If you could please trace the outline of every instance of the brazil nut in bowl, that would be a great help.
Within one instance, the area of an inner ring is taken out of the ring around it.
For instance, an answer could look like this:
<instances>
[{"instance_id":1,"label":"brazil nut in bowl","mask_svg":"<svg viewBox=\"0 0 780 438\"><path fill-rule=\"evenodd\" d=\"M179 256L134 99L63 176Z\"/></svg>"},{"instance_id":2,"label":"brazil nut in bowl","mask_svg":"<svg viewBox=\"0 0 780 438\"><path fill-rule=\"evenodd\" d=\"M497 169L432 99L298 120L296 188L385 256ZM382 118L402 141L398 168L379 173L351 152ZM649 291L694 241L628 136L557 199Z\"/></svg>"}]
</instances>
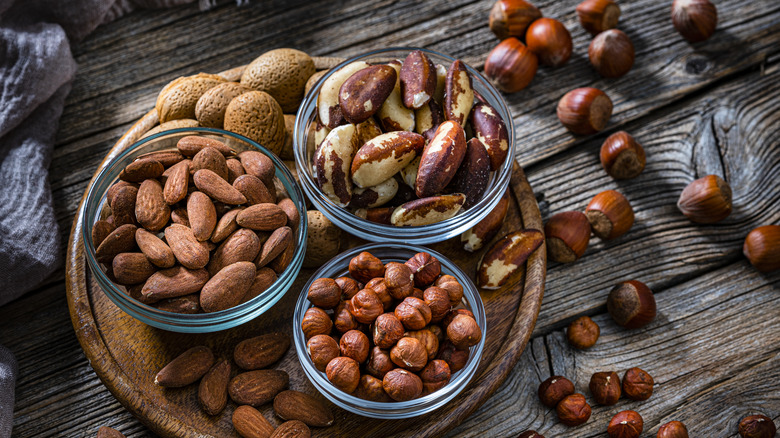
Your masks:
<instances>
[{"instance_id":1,"label":"brazil nut in bowl","mask_svg":"<svg viewBox=\"0 0 780 438\"><path fill-rule=\"evenodd\" d=\"M315 206L337 226L365 240L424 244L436 242L461 234L485 217L496 205L508 187L514 154L514 129L510 112L500 93L476 70L459 60L427 49L393 48L372 52L349 59L330 70L306 95L296 117L294 133L294 154L302 187Z\"/></svg>"},{"instance_id":2,"label":"brazil nut in bowl","mask_svg":"<svg viewBox=\"0 0 780 438\"><path fill-rule=\"evenodd\" d=\"M466 387L475 374L483 352L487 327L484 307L478 292L469 278L460 268L441 254L423 247L407 244L378 243L360 246L338 255L315 272L301 292L293 316L293 336L298 358L308 379L324 396L340 407L363 416L385 419L411 418L430 412L448 403Z\"/></svg>"},{"instance_id":3,"label":"brazil nut in bowl","mask_svg":"<svg viewBox=\"0 0 780 438\"><path fill-rule=\"evenodd\" d=\"M95 280L106 295L123 311L146 324L172 331L198 333L222 330L242 324L265 312L285 294L300 271L306 247L307 227L303 195L286 166L264 147L240 135L211 128L186 128L167 131L141 139L104 166L89 189L85 204L83 238L87 261Z\"/></svg>"}]
</instances>

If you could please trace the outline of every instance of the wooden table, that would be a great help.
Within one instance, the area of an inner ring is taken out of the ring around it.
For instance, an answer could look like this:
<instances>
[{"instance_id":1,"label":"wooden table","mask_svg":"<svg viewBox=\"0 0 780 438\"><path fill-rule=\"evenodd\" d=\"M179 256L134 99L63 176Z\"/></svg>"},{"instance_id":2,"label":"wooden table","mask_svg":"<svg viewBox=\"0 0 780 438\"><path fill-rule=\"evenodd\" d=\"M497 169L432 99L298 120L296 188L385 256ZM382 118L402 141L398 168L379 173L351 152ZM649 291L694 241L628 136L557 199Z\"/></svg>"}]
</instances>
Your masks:
<instances>
[{"instance_id":1,"label":"wooden table","mask_svg":"<svg viewBox=\"0 0 780 438\"><path fill-rule=\"evenodd\" d=\"M594 194L606 189L618 189L632 202L637 220L629 234L608 244L594 238L585 256L575 264L550 264L545 298L532 341L503 387L477 412L451 432L451 436L513 436L530 427L548 436L603 436L609 419L619 410L634 409L644 416L646 436L654 436L660 424L675 419L685 421L694 437L735 436L740 417L760 411L780 423L780 273L760 275L740 253L744 236L755 226L780 223L780 4L776 0L718 1L719 29L709 41L691 46L672 29L668 0L624 0L620 27L632 38L637 60L629 75L617 80L600 79L589 66L586 53L590 38L579 26L574 11L577 0L535 2L547 16L561 20L573 35L575 52L568 65L558 69L541 68L529 88L508 96L518 134L518 160L526 170L545 219L556 212L583 209ZM152 106L160 88L173 78L199 71L212 72L247 63L269 48L296 47L315 55L348 56L372 49L397 45L421 46L448 53L479 67L496 41L486 24L492 1L455 0L379 2L254 1L242 8L227 0L205 14L194 5L159 11L138 11L98 30L73 48L80 67L61 120L50 176L64 243L79 200L97 164L122 133ZM14 352L19 362L14 437L93 436L101 425L111 425L131 437L151 436L145 427L124 410L98 379L80 349L70 322L65 297L64 272L60 271L39 289L0 309L0 341ZM536 398L537 384L552 373L568 376L585 395L591 373L604 370L623 371L637 365L652 374L657 384L652 398L645 402L621 401L613 407L594 406L592 419L582 427L567 430ZM575 137L564 130L555 116L556 101L567 91L580 86L599 86L612 97L616 108L607 131L591 137ZM712 172L724 176L734 190L734 212L718 225L700 226L687 221L674 206L680 192L691 180ZM606 294L616 282L631 278L642 280L656 292L659 316L644 330L627 331L615 325L605 311ZM620 128L631 132L646 148L649 162L642 176L618 183L603 173L597 155L604 138ZM579 315L591 315L602 328L598 345L587 351L574 351L565 341L565 326Z\"/></svg>"}]
</instances>

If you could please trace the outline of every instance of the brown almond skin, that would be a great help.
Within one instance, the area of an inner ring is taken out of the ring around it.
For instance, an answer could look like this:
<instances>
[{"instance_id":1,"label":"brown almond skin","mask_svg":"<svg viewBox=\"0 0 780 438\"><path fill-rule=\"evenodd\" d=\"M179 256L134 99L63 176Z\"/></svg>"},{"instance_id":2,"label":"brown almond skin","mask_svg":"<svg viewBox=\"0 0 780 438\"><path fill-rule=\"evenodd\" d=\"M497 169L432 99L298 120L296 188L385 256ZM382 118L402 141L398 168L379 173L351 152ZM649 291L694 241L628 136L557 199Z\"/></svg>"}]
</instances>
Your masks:
<instances>
[{"instance_id":1,"label":"brown almond skin","mask_svg":"<svg viewBox=\"0 0 780 438\"><path fill-rule=\"evenodd\" d=\"M248 262L254 261L260 251L261 245L261 240L254 231L242 228L231 234L216 250L212 255L211 260L207 268L212 277L223 268L234 263L243 261Z\"/></svg>"},{"instance_id":2,"label":"brown almond skin","mask_svg":"<svg viewBox=\"0 0 780 438\"><path fill-rule=\"evenodd\" d=\"M269 438L274 432L274 428L268 420L257 410L250 406L243 405L236 408L232 415L232 423L237 432L244 438Z\"/></svg>"},{"instance_id":3,"label":"brown almond skin","mask_svg":"<svg viewBox=\"0 0 780 438\"><path fill-rule=\"evenodd\" d=\"M275 172L275 168L272 160L261 152L257 151L244 151L239 154L239 159L247 174L252 175L260 179L267 186L272 186Z\"/></svg>"},{"instance_id":4,"label":"brown almond skin","mask_svg":"<svg viewBox=\"0 0 780 438\"><path fill-rule=\"evenodd\" d=\"M115 191L110 199L110 203L113 219L114 226L120 226L126 224L132 224L137 225L135 210L138 196L138 188L130 185L125 186L121 186Z\"/></svg>"},{"instance_id":5,"label":"brown almond skin","mask_svg":"<svg viewBox=\"0 0 780 438\"><path fill-rule=\"evenodd\" d=\"M165 169L173 166L178 163L184 160L184 156L177 150L173 149L163 150L146 153L141 155L137 157L138 160L143 159L152 159L157 161L161 163Z\"/></svg>"},{"instance_id":6,"label":"brown almond skin","mask_svg":"<svg viewBox=\"0 0 780 438\"><path fill-rule=\"evenodd\" d=\"M96 435L96 438L126 438L124 434L112 428L105 426L101 426Z\"/></svg>"},{"instance_id":7,"label":"brown almond skin","mask_svg":"<svg viewBox=\"0 0 780 438\"><path fill-rule=\"evenodd\" d=\"M270 438L311 438L311 431L305 423L297 420L291 420L285 422L278 426Z\"/></svg>"},{"instance_id":8,"label":"brown almond skin","mask_svg":"<svg viewBox=\"0 0 780 438\"><path fill-rule=\"evenodd\" d=\"M276 395L288 386L289 382L289 376L286 371L278 370L255 370L239 374L232 379L229 384L228 391L231 398L234 402L240 405L247 405L258 407L274 399Z\"/></svg>"},{"instance_id":9,"label":"brown almond skin","mask_svg":"<svg viewBox=\"0 0 780 438\"><path fill-rule=\"evenodd\" d=\"M204 169L210 169L226 181L228 178L228 170L225 157L217 150L212 147L203 147L192 159L189 169L190 174L193 174L199 170Z\"/></svg>"},{"instance_id":10,"label":"brown almond skin","mask_svg":"<svg viewBox=\"0 0 780 438\"><path fill-rule=\"evenodd\" d=\"M290 346L290 339L288 335L280 332L273 332L243 340L237 344L234 350L233 357L236 364L243 369L250 370L265 368L276 362L286 353Z\"/></svg>"},{"instance_id":11,"label":"brown almond skin","mask_svg":"<svg viewBox=\"0 0 780 438\"><path fill-rule=\"evenodd\" d=\"M222 360L213 366L202 379L199 386L198 395L198 400L202 409L209 415L216 415L223 411L227 403L228 395L228 385L230 380L231 366L229 360Z\"/></svg>"},{"instance_id":12,"label":"brown almond skin","mask_svg":"<svg viewBox=\"0 0 780 438\"><path fill-rule=\"evenodd\" d=\"M97 220L93 225L91 235L94 247L97 248L105 239L115 228L114 225L104 220Z\"/></svg>"},{"instance_id":13,"label":"brown almond skin","mask_svg":"<svg viewBox=\"0 0 780 438\"><path fill-rule=\"evenodd\" d=\"M177 266L172 268L158 271L153 274L149 278L144 285L141 292L146 299L158 299L178 297L198 292L205 285L209 278L208 273L205 269L191 270L185 268L181 266Z\"/></svg>"},{"instance_id":14,"label":"brown almond skin","mask_svg":"<svg viewBox=\"0 0 780 438\"><path fill-rule=\"evenodd\" d=\"M436 90L437 78L436 69L434 65L423 51L416 50L409 53L401 66L399 77L400 78L401 92L404 106L411 109L418 109L430 99L432 98Z\"/></svg>"},{"instance_id":15,"label":"brown almond skin","mask_svg":"<svg viewBox=\"0 0 780 438\"><path fill-rule=\"evenodd\" d=\"M509 142L506 124L500 116L496 109L486 103L478 102L473 108L469 118L473 130L476 138L480 140L485 146L490 158L491 166L491 171L495 171L501 168L508 154Z\"/></svg>"},{"instance_id":16,"label":"brown almond skin","mask_svg":"<svg viewBox=\"0 0 780 438\"><path fill-rule=\"evenodd\" d=\"M228 182L233 184L238 177L246 174L245 170L238 159L234 158L231 158L225 161L228 168Z\"/></svg>"},{"instance_id":17,"label":"brown almond skin","mask_svg":"<svg viewBox=\"0 0 780 438\"><path fill-rule=\"evenodd\" d=\"M156 160L147 158L134 161L126 166L120 173L119 178L121 180L129 182L137 182L139 183L147 179L152 179L160 177L164 170L163 164Z\"/></svg>"},{"instance_id":18,"label":"brown almond skin","mask_svg":"<svg viewBox=\"0 0 780 438\"><path fill-rule=\"evenodd\" d=\"M171 213L171 219L172 223L182 225L188 227L190 226L189 219L187 213L186 208L181 207L174 209Z\"/></svg>"},{"instance_id":19,"label":"brown almond skin","mask_svg":"<svg viewBox=\"0 0 780 438\"><path fill-rule=\"evenodd\" d=\"M215 243L221 242L234 232L238 227L236 220L237 215L244 207L238 207L227 212L220 217L212 234L211 241Z\"/></svg>"},{"instance_id":20,"label":"brown almond skin","mask_svg":"<svg viewBox=\"0 0 780 438\"><path fill-rule=\"evenodd\" d=\"M165 201L161 184L157 180L147 179L141 185L138 190L135 208L135 214L138 221L143 227L150 231L159 231L167 224L170 219L170 207Z\"/></svg>"},{"instance_id":21,"label":"brown almond skin","mask_svg":"<svg viewBox=\"0 0 780 438\"><path fill-rule=\"evenodd\" d=\"M447 121L438 126L433 139L427 144L423 150L415 184L415 192L419 198L423 198L433 196L442 191L451 181L458 169L466 153L466 143L464 130L455 122Z\"/></svg>"},{"instance_id":22,"label":"brown almond skin","mask_svg":"<svg viewBox=\"0 0 780 438\"><path fill-rule=\"evenodd\" d=\"M275 229L263 246L255 261L258 268L265 266L281 254L292 243L293 237L292 229L286 226Z\"/></svg>"},{"instance_id":23,"label":"brown almond skin","mask_svg":"<svg viewBox=\"0 0 780 438\"><path fill-rule=\"evenodd\" d=\"M217 150L226 157L235 155L235 151L219 140L201 136L184 136L177 143L177 148L182 155L186 157L193 157L205 147L210 147Z\"/></svg>"},{"instance_id":24,"label":"brown almond skin","mask_svg":"<svg viewBox=\"0 0 780 438\"><path fill-rule=\"evenodd\" d=\"M186 351L171 361L157 373L154 382L156 385L166 387L183 387L195 382L207 373L214 363L214 357L212 352L208 347L202 346L196 346Z\"/></svg>"},{"instance_id":25,"label":"brown almond skin","mask_svg":"<svg viewBox=\"0 0 780 438\"><path fill-rule=\"evenodd\" d=\"M95 254L96 260L101 263L110 264L116 255L123 252L130 252L136 247L135 238L136 226L131 224L126 224L118 227L107 236L96 249Z\"/></svg>"},{"instance_id":26,"label":"brown almond skin","mask_svg":"<svg viewBox=\"0 0 780 438\"><path fill-rule=\"evenodd\" d=\"M309 426L316 427L326 427L332 425L334 421L333 413L328 408L325 404L318 399L308 394L298 391L288 390L279 393L274 399L273 407L276 414L284 420L298 420Z\"/></svg>"},{"instance_id":27,"label":"brown almond skin","mask_svg":"<svg viewBox=\"0 0 780 438\"><path fill-rule=\"evenodd\" d=\"M464 244L464 250L471 252L481 249L483 245L491 240L498 232L501 228L505 220L509 205L509 192L506 191L499 202L490 213L473 227L465 232L461 236L461 240Z\"/></svg>"},{"instance_id":28,"label":"brown almond skin","mask_svg":"<svg viewBox=\"0 0 780 438\"><path fill-rule=\"evenodd\" d=\"M267 266L279 275L281 275L290 264L294 256L296 247L294 242L290 241L282 253L270 262Z\"/></svg>"},{"instance_id":29,"label":"brown almond skin","mask_svg":"<svg viewBox=\"0 0 780 438\"><path fill-rule=\"evenodd\" d=\"M173 224L165 229L165 238L176 258L184 267L191 269L200 269L206 266L209 260L209 250L197 240L193 232L190 228L177 224Z\"/></svg>"},{"instance_id":30,"label":"brown almond skin","mask_svg":"<svg viewBox=\"0 0 780 438\"><path fill-rule=\"evenodd\" d=\"M199 294L195 293L187 295L179 297L169 298L158 301L152 304L151 305L159 310L175 313L188 314L193 314L200 313L202 309L200 308L199 299Z\"/></svg>"},{"instance_id":31,"label":"brown almond skin","mask_svg":"<svg viewBox=\"0 0 780 438\"><path fill-rule=\"evenodd\" d=\"M227 309L239 304L241 300L249 289L256 274L256 269L254 263L250 262L237 262L223 268L206 283L201 290L200 299L201 306L205 312L214 312Z\"/></svg>"},{"instance_id":32,"label":"brown almond skin","mask_svg":"<svg viewBox=\"0 0 780 438\"><path fill-rule=\"evenodd\" d=\"M170 172L164 186L163 194L166 203L172 205L184 200L188 192L188 186L190 174L189 170L190 160L182 161L170 168Z\"/></svg>"},{"instance_id":33,"label":"brown almond skin","mask_svg":"<svg viewBox=\"0 0 780 438\"><path fill-rule=\"evenodd\" d=\"M127 285L142 283L148 279L157 269L151 264L143 253L129 252L119 254L112 260L112 271L117 283Z\"/></svg>"},{"instance_id":34,"label":"brown almond skin","mask_svg":"<svg viewBox=\"0 0 780 438\"><path fill-rule=\"evenodd\" d=\"M205 194L198 191L191 193L187 200L187 211L190 225L194 235L198 241L205 241L210 238L215 228L217 220L217 212L210 198Z\"/></svg>"},{"instance_id":35,"label":"brown almond skin","mask_svg":"<svg viewBox=\"0 0 780 438\"><path fill-rule=\"evenodd\" d=\"M237 205L244 204L248 201L243 194L242 194L224 179L209 169L202 169L195 172L193 179L195 184L198 189L206 194L214 200L230 205Z\"/></svg>"},{"instance_id":36,"label":"brown almond skin","mask_svg":"<svg viewBox=\"0 0 780 438\"><path fill-rule=\"evenodd\" d=\"M339 105L343 116L349 123L358 124L367 120L376 113L392 91L397 80L397 74L394 68L380 64L367 67L354 73L341 85L339 93Z\"/></svg>"},{"instance_id":37,"label":"brown almond skin","mask_svg":"<svg viewBox=\"0 0 780 438\"><path fill-rule=\"evenodd\" d=\"M287 222L287 226L295 230L297 229L300 222L300 214L294 202L290 198L286 198L279 201L277 205L284 211L288 218Z\"/></svg>"},{"instance_id":38,"label":"brown almond skin","mask_svg":"<svg viewBox=\"0 0 780 438\"><path fill-rule=\"evenodd\" d=\"M255 230L264 231L272 231L287 224L287 216L284 212L278 205L271 203L255 204L239 212L236 219L239 226Z\"/></svg>"},{"instance_id":39,"label":"brown almond skin","mask_svg":"<svg viewBox=\"0 0 780 438\"><path fill-rule=\"evenodd\" d=\"M457 193L463 193L466 197L463 208L468 209L481 201L488 185L490 173L490 160L485 147L478 138L473 138L468 141L464 158L454 177L448 188Z\"/></svg>"},{"instance_id":40,"label":"brown almond skin","mask_svg":"<svg viewBox=\"0 0 780 438\"><path fill-rule=\"evenodd\" d=\"M258 178L252 175L240 175L233 183L233 187L234 187L245 196L249 205L254 205L264 203L276 203L276 196L270 192L264 183Z\"/></svg>"},{"instance_id":41,"label":"brown almond skin","mask_svg":"<svg viewBox=\"0 0 780 438\"><path fill-rule=\"evenodd\" d=\"M257 270L255 277L249 289L240 302L243 303L249 301L260 295L272 285L278 278L276 274L272 269L263 267Z\"/></svg>"},{"instance_id":42,"label":"brown almond skin","mask_svg":"<svg viewBox=\"0 0 780 438\"><path fill-rule=\"evenodd\" d=\"M532 229L525 229L508 234L494 243L486 252L480 264L477 277L479 287L486 289L497 289L506 284L524 265L529 256L544 243L544 235L541 231Z\"/></svg>"}]
</instances>

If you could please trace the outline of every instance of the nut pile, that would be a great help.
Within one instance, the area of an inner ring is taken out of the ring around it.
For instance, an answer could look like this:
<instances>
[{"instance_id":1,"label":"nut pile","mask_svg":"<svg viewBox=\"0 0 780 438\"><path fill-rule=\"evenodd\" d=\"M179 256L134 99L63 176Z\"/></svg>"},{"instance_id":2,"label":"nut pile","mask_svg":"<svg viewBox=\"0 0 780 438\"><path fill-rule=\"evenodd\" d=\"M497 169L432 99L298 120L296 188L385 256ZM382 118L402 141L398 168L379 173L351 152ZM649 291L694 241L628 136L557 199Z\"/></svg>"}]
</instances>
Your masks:
<instances>
[{"instance_id":1,"label":"nut pile","mask_svg":"<svg viewBox=\"0 0 780 438\"><path fill-rule=\"evenodd\" d=\"M480 201L488 186L491 173L501 168L507 158L509 141L505 123L495 110L475 93L470 73L459 59L449 66L435 65L424 52L415 49L404 59L371 65L362 61L353 62L330 75L322 84L317 99L317 117L311 128L309 149L314 151L312 166L317 185L329 200L340 207L348 207L357 215L373 222L397 226L422 226L446 220Z\"/></svg>"},{"instance_id":2,"label":"nut pile","mask_svg":"<svg viewBox=\"0 0 780 438\"><path fill-rule=\"evenodd\" d=\"M315 367L338 389L364 399L378 402L407 401L432 393L447 385L452 375L464 367L469 357L469 348L481 341L482 333L471 311L462 307L463 289L454 276L441 274L441 263L427 252L418 253L404 263L390 262L386 264L368 252L362 252L349 262L349 277L315 279L308 290L308 299L313 305L304 315L301 328L307 341L307 351Z\"/></svg>"},{"instance_id":3,"label":"nut pile","mask_svg":"<svg viewBox=\"0 0 780 438\"><path fill-rule=\"evenodd\" d=\"M284 190L274 183L275 168L271 159L257 151L245 151L237 155L223 142L203 136L186 136L179 140L175 149L152 152L139 157L123 169L117 182L107 190L104 218L93 223L92 236L97 261L105 266L108 277L125 288L131 298L165 311L181 313L193 313L221 311L252 299L271 286L291 262L296 248L294 233L300 220L299 212Z\"/></svg>"}]
</instances>

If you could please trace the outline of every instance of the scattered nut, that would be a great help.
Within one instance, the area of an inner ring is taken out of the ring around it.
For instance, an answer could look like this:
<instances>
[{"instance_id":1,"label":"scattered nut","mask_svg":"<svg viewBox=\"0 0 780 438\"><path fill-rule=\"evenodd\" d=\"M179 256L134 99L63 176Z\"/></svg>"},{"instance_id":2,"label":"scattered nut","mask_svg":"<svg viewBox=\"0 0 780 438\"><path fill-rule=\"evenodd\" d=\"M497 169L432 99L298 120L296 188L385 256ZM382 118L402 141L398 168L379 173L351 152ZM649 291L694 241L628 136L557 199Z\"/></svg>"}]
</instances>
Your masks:
<instances>
[{"instance_id":1,"label":"scattered nut","mask_svg":"<svg viewBox=\"0 0 780 438\"><path fill-rule=\"evenodd\" d=\"M630 280L621 283L616 286L610 291L607 303L607 307L608 311L617 324L630 329L639 328L648 324L656 317L656 304L654 296L651 290L643 283L636 280Z\"/></svg>"},{"instance_id":2,"label":"scattered nut","mask_svg":"<svg viewBox=\"0 0 780 438\"><path fill-rule=\"evenodd\" d=\"M621 382L616 372L596 372L591 377L589 385L589 388L594 399L598 403L604 405L612 405L616 404L620 397L621 393Z\"/></svg>"},{"instance_id":3,"label":"scattered nut","mask_svg":"<svg viewBox=\"0 0 780 438\"><path fill-rule=\"evenodd\" d=\"M650 374L640 368L634 367L625 372L622 382L623 393L630 399L638 401L643 401L649 399L653 392L654 381Z\"/></svg>"},{"instance_id":4,"label":"scattered nut","mask_svg":"<svg viewBox=\"0 0 780 438\"><path fill-rule=\"evenodd\" d=\"M600 327L588 316L582 316L572 322L567 329L567 337L569 344L578 349L587 349L595 345L600 334Z\"/></svg>"},{"instance_id":5,"label":"scattered nut","mask_svg":"<svg viewBox=\"0 0 780 438\"><path fill-rule=\"evenodd\" d=\"M564 425L571 427L583 424L590 418L591 412L591 408L586 401L584 395L576 393L567 396L564 398L557 404L556 409L559 419Z\"/></svg>"},{"instance_id":6,"label":"scattered nut","mask_svg":"<svg viewBox=\"0 0 780 438\"><path fill-rule=\"evenodd\" d=\"M575 393L575 389L573 383L563 376L551 376L540 384L538 391L538 395L541 403L550 408L554 408L558 403L566 397Z\"/></svg>"},{"instance_id":7,"label":"scattered nut","mask_svg":"<svg viewBox=\"0 0 780 438\"><path fill-rule=\"evenodd\" d=\"M636 411L626 410L617 413L610 421L607 430L608 436L611 438L639 438L643 430L643 419Z\"/></svg>"}]
</instances>

